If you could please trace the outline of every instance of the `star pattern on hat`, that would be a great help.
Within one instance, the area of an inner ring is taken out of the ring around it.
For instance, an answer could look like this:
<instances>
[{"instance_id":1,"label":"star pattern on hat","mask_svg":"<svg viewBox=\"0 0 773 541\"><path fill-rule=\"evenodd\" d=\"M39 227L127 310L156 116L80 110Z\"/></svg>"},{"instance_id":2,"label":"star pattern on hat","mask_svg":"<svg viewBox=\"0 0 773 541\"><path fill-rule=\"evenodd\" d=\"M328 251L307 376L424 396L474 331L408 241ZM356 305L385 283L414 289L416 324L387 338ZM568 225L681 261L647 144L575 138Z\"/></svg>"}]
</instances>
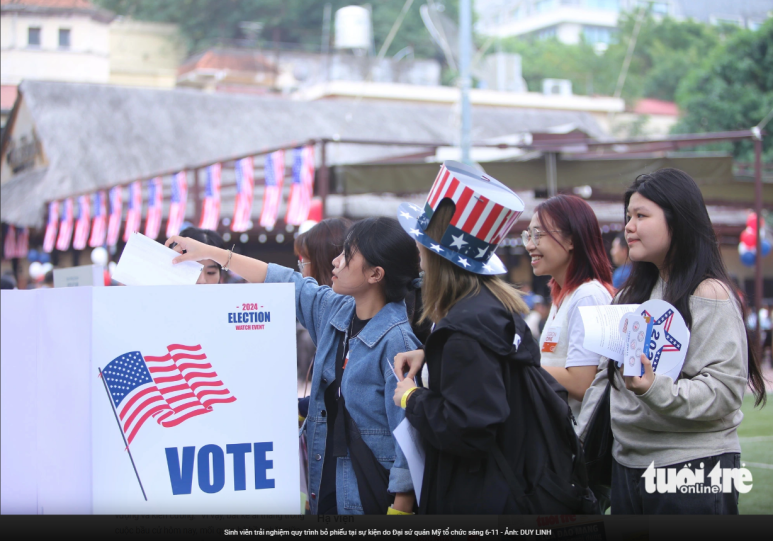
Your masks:
<instances>
[{"instance_id":1,"label":"star pattern on hat","mask_svg":"<svg viewBox=\"0 0 773 541\"><path fill-rule=\"evenodd\" d=\"M463 234L458 236L451 235L454 240L451 244L451 247L455 247L461 249L462 249L464 245L469 243L467 241L463 240L464 235Z\"/></svg>"},{"instance_id":2,"label":"star pattern on hat","mask_svg":"<svg viewBox=\"0 0 773 541\"><path fill-rule=\"evenodd\" d=\"M426 216L426 215L423 214L418 218L418 222L424 227L428 226L429 220Z\"/></svg>"},{"instance_id":3,"label":"star pattern on hat","mask_svg":"<svg viewBox=\"0 0 773 541\"><path fill-rule=\"evenodd\" d=\"M410 229L410 234L411 234L418 237L419 236L424 235L417 229Z\"/></svg>"},{"instance_id":4,"label":"star pattern on hat","mask_svg":"<svg viewBox=\"0 0 773 541\"><path fill-rule=\"evenodd\" d=\"M412 217L409 213L405 212L401 212L400 215L405 218L412 218Z\"/></svg>"},{"instance_id":5,"label":"star pattern on hat","mask_svg":"<svg viewBox=\"0 0 773 541\"><path fill-rule=\"evenodd\" d=\"M470 266L470 265L467 260L467 259L460 257L459 256L458 262L466 268L466 267Z\"/></svg>"},{"instance_id":6,"label":"star pattern on hat","mask_svg":"<svg viewBox=\"0 0 773 541\"><path fill-rule=\"evenodd\" d=\"M431 249L434 250L438 253L442 252L443 250L439 245L431 243Z\"/></svg>"},{"instance_id":7,"label":"star pattern on hat","mask_svg":"<svg viewBox=\"0 0 773 541\"><path fill-rule=\"evenodd\" d=\"M417 211L421 211L421 208L413 204L409 204L409 207L414 210Z\"/></svg>"},{"instance_id":8,"label":"star pattern on hat","mask_svg":"<svg viewBox=\"0 0 773 541\"><path fill-rule=\"evenodd\" d=\"M493 272L493 270L492 266L487 263L483 265L483 268L488 272Z\"/></svg>"},{"instance_id":9,"label":"star pattern on hat","mask_svg":"<svg viewBox=\"0 0 773 541\"><path fill-rule=\"evenodd\" d=\"M483 249L478 249L478 253L479 252L477 256L479 258L484 257L488 250L488 247L487 247Z\"/></svg>"}]
</instances>

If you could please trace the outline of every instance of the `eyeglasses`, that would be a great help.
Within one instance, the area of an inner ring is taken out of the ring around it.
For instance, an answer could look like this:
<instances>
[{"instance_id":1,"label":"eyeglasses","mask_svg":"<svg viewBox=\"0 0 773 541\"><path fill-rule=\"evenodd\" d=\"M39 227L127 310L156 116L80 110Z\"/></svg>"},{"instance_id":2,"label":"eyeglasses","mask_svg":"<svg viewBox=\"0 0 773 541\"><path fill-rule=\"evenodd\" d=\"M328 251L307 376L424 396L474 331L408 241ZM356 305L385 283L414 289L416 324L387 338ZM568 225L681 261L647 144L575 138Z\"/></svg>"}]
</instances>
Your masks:
<instances>
[{"instance_id":1,"label":"eyeglasses","mask_svg":"<svg viewBox=\"0 0 773 541\"><path fill-rule=\"evenodd\" d=\"M526 246L529 241L533 240L534 246L539 246L540 238L546 234L544 233L555 232L560 232L560 230L541 231L535 228L533 234L526 230L522 231L521 238L524 246Z\"/></svg>"},{"instance_id":2,"label":"eyeglasses","mask_svg":"<svg viewBox=\"0 0 773 541\"><path fill-rule=\"evenodd\" d=\"M301 259L300 259L297 264L299 271L302 273L305 266L310 264L312 262L306 261L308 262L305 262Z\"/></svg>"}]
</instances>

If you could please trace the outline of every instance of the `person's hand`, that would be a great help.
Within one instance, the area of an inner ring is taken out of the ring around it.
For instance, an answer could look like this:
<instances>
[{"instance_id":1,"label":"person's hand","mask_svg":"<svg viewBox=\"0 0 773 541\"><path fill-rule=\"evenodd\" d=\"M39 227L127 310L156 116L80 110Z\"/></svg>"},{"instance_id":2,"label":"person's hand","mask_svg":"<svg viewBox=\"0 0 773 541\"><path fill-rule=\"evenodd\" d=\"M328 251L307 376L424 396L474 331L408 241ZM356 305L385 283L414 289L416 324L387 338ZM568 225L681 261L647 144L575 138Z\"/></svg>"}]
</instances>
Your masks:
<instances>
[{"instance_id":1,"label":"person's hand","mask_svg":"<svg viewBox=\"0 0 773 541\"><path fill-rule=\"evenodd\" d=\"M170 247L182 255L173 260L174 264L186 261L198 261L206 259L215 259L212 252L218 248L210 246L190 238L175 235L166 240L165 246Z\"/></svg>"},{"instance_id":2,"label":"person's hand","mask_svg":"<svg viewBox=\"0 0 773 541\"><path fill-rule=\"evenodd\" d=\"M394 366L395 372L399 381L402 381L406 378L412 380L421 369L423 365L425 356L424 350L415 350L397 354L394 359ZM407 375L403 375L407 369Z\"/></svg>"},{"instance_id":3,"label":"person's hand","mask_svg":"<svg viewBox=\"0 0 773 541\"><path fill-rule=\"evenodd\" d=\"M406 392L412 388L416 387L415 383L411 378L406 378L397 383L393 399L396 406L401 407L401 401L403 396Z\"/></svg>"},{"instance_id":4,"label":"person's hand","mask_svg":"<svg viewBox=\"0 0 773 541\"><path fill-rule=\"evenodd\" d=\"M653 383L655 378L655 374L650 361L643 353L641 356L642 365L644 368L644 373L641 377L633 376L624 376L626 388L632 391L637 395L643 395L649 390Z\"/></svg>"}]
</instances>

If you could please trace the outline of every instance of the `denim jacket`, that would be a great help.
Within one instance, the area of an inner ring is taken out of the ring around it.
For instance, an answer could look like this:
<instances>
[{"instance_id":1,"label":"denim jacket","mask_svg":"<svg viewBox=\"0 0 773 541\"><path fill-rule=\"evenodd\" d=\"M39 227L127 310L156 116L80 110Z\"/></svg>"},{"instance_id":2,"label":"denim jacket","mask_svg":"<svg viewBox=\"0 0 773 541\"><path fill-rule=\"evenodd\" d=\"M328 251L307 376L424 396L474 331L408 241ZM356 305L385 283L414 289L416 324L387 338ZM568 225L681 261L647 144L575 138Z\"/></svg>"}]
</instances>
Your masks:
<instances>
[{"instance_id":1,"label":"denim jacket","mask_svg":"<svg viewBox=\"0 0 773 541\"><path fill-rule=\"evenodd\" d=\"M371 319L358 335L350 340L350 359L341 381L341 390L346 399L347 409L361 432L363 439L383 466L390 470L388 490L392 493L412 491L413 487L406 459L391 432L404 420L404 410L394 404L393 397L397 381L390 365L398 353L415 349L421 344L411 331L404 302L388 304ZM329 286L320 286L311 278L303 278L301 274L274 264L269 264L265 283L295 283L297 319L308 331L317 348L315 359L306 428L309 459L309 498L312 515L317 513L319 492L325 455L327 428L324 395L327 388L335 379L335 362L341 332L346 333L355 313L355 303L353 297L338 295ZM337 459L336 474L337 507L340 514L363 514L354 470L348 455Z\"/></svg>"}]
</instances>

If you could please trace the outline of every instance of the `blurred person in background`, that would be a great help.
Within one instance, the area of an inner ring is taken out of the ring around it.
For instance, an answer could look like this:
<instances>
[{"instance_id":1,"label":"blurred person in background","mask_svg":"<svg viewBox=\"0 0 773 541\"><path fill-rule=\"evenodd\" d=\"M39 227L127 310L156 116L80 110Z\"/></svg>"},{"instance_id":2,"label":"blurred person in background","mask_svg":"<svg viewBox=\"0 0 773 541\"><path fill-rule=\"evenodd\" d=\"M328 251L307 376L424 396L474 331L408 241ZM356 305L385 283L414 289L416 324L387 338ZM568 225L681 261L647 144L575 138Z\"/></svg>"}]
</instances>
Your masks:
<instances>
[{"instance_id":1,"label":"blurred person in background","mask_svg":"<svg viewBox=\"0 0 773 541\"><path fill-rule=\"evenodd\" d=\"M225 244L223 239L216 231L194 227L189 227L181 232L180 236L193 239L208 245L218 247L216 248L225 249ZM211 259L199 261L204 266L196 283L199 284L217 284L224 283L226 275L221 266Z\"/></svg>"},{"instance_id":2,"label":"blurred person in background","mask_svg":"<svg viewBox=\"0 0 773 541\"><path fill-rule=\"evenodd\" d=\"M4 274L0 279L0 289L5 290L11 290L17 288L16 280L14 279L13 275L9 274Z\"/></svg>"},{"instance_id":3,"label":"blurred person in background","mask_svg":"<svg viewBox=\"0 0 773 541\"><path fill-rule=\"evenodd\" d=\"M631 263L628 256L628 246L625 240L625 233L621 231L613 240L610 252L612 263L616 267L612 274L612 285L617 291L621 288L630 274L631 270Z\"/></svg>"},{"instance_id":4,"label":"blurred person in background","mask_svg":"<svg viewBox=\"0 0 773 541\"><path fill-rule=\"evenodd\" d=\"M548 317L550 309L550 303L544 299L541 295L534 295L533 300L533 307L531 312L524 318L531 331L536 340L540 336Z\"/></svg>"}]
</instances>

